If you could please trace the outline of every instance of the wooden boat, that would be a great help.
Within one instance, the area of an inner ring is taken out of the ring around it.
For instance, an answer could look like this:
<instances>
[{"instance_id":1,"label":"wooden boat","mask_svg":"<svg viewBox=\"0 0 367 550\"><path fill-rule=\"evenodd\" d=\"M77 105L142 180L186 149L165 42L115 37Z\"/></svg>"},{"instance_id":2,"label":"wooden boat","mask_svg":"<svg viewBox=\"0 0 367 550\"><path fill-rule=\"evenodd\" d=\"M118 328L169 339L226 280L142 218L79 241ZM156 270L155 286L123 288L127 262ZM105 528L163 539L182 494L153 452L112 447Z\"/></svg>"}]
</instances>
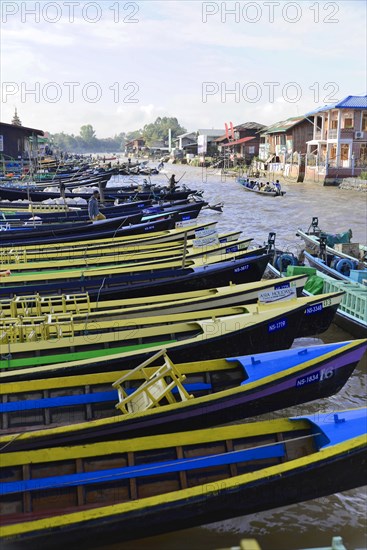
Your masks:
<instances>
[{"instance_id":1,"label":"wooden boat","mask_svg":"<svg viewBox=\"0 0 367 550\"><path fill-rule=\"evenodd\" d=\"M313 546L307 549L303 547L303 536L300 532L299 539L299 544L302 544L302 548L296 550L349 550L344 546L342 537L338 536L333 536L331 540L331 545L320 547L320 542L317 548ZM217 550L262 550L260 545L256 539L251 538L241 539L238 546L233 547L229 548L222 548ZM285 536L283 543L284 547L289 547L290 543Z\"/></svg>"},{"instance_id":2,"label":"wooden boat","mask_svg":"<svg viewBox=\"0 0 367 550\"><path fill-rule=\"evenodd\" d=\"M327 255L321 258L304 251L304 256L310 266L315 268L321 272L326 274L337 280L346 281L352 281L351 273L355 273L357 276L355 280L356 281L365 279L367 282L367 269L358 270L358 261L353 261L346 259L341 259L337 256Z\"/></svg>"},{"instance_id":3,"label":"wooden boat","mask_svg":"<svg viewBox=\"0 0 367 550\"><path fill-rule=\"evenodd\" d=\"M174 365L163 350L116 381L117 373L111 372L54 378L50 380L33 380L1 383L0 425L3 435L0 442L2 448L10 444L12 452L43 447L50 447L125 437L147 436L172 431L190 430L235 421L332 395L343 387L366 351L367 339L252 355ZM159 358L161 366L149 366Z\"/></svg>"},{"instance_id":4,"label":"wooden boat","mask_svg":"<svg viewBox=\"0 0 367 550\"><path fill-rule=\"evenodd\" d=\"M94 222L87 226L88 231L82 232L78 231L74 233L70 234L46 236L31 239L29 235L27 239L20 237L13 237L11 232L4 231L2 234L1 245L4 247L25 247L36 246L40 247L48 244L71 243L83 241L90 241L102 238L103 239L124 236L130 237L138 234L141 238L143 234L169 230L174 228L178 220L175 216L169 216L147 222L119 227L106 227L105 222L110 220L103 220ZM93 226L97 226L92 231L89 231Z\"/></svg>"},{"instance_id":5,"label":"wooden boat","mask_svg":"<svg viewBox=\"0 0 367 550\"><path fill-rule=\"evenodd\" d=\"M4 238L4 242L6 245L8 241L16 242L18 239L26 243L28 239L33 240L42 239L49 236L57 236L61 238L65 235L72 233L85 233L88 231L92 233L97 232L99 227L116 229L125 225L133 224L137 224L141 222L143 217L143 213L128 214L114 218L101 220L97 223L89 220L74 221L57 223L40 223L40 220L30 219L29 224L16 226L11 224L8 220L0 223L0 229Z\"/></svg>"},{"instance_id":6,"label":"wooden boat","mask_svg":"<svg viewBox=\"0 0 367 550\"><path fill-rule=\"evenodd\" d=\"M225 244L236 247L241 231L221 234L213 233L213 238L205 241L198 240L193 237L179 239L184 234L179 232L175 241L160 239L158 233L158 238L145 236L140 242L132 237L118 237L111 239L99 239L95 241L79 242L75 244L59 243L55 246L5 247L0 249L0 263L3 269L6 264L23 264L41 261L54 261L60 259L71 260L71 264L76 259L93 257L97 255L120 255L141 254L150 252L159 255L171 251L173 256L179 251L183 254L194 250L211 251L214 243ZM170 235L169 230L166 235ZM190 234L194 232L189 230Z\"/></svg>"},{"instance_id":7,"label":"wooden boat","mask_svg":"<svg viewBox=\"0 0 367 550\"><path fill-rule=\"evenodd\" d=\"M190 247L186 249L181 246L176 248L168 248L165 250L156 249L136 251L132 250L129 252L121 248L109 248L101 250L92 254L67 259L61 258L53 260L47 259L42 261L20 262L16 263L2 264L2 269L11 269L11 273L14 275L18 272L22 272L25 274L30 271L34 273L58 269L61 276L62 270L69 270L71 266L76 269L85 269L85 267L101 266L105 267L110 266L125 266L136 263L149 263L151 267L160 264L164 264L175 260L180 261L180 265L185 264L191 260L202 259L206 262L210 257L214 256L219 257L223 254L226 260L226 255L244 252L247 252L253 238L247 238L230 244L221 242L204 247Z\"/></svg>"},{"instance_id":8,"label":"wooden boat","mask_svg":"<svg viewBox=\"0 0 367 550\"><path fill-rule=\"evenodd\" d=\"M116 199L126 200L130 199L139 200L155 199L174 200L187 199L189 195L195 194L197 190L187 189L185 190L181 189L174 192L169 192L167 188L163 193L157 191L141 192L130 191L132 192L121 191L120 188L112 188L110 187L105 189L104 197L104 201L108 202L112 202ZM0 186L0 196L2 200L13 200L26 199L40 202L49 198L56 198L60 196L60 191L34 190L32 189ZM80 197L87 200L91 197L91 192L81 192L73 193L72 190L66 189L65 196L71 198Z\"/></svg>"},{"instance_id":9,"label":"wooden boat","mask_svg":"<svg viewBox=\"0 0 367 550\"><path fill-rule=\"evenodd\" d=\"M340 291L344 292L339 306L336 312L333 322L345 330L350 334L357 338L363 338L367 332L367 286L361 284L356 281L346 280L338 280L313 267L309 267L301 264L296 257L288 252L277 251L273 249L275 237L272 232L268 242L268 252L274 255L266 268L276 277L293 275L302 273L308 276L308 280L303 290L303 295L317 295L326 292L335 292ZM303 254L310 264L312 256L305 252ZM315 260L314 265L318 266Z\"/></svg>"},{"instance_id":10,"label":"wooden boat","mask_svg":"<svg viewBox=\"0 0 367 550\"><path fill-rule=\"evenodd\" d=\"M284 191L280 191L280 194L277 190L272 190L266 191L260 188L255 188L250 185L246 178L237 178L237 182L247 191L255 193L261 195L271 197L283 196L287 193Z\"/></svg>"},{"instance_id":11,"label":"wooden boat","mask_svg":"<svg viewBox=\"0 0 367 550\"><path fill-rule=\"evenodd\" d=\"M0 286L0 298L7 298L32 292L44 295L65 294L72 294L86 292L93 298L99 299L111 296L118 298L125 296L133 297L171 293L178 289L184 292L194 290L209 288L216 285L222 286L260 280L265 270L269 257L259 249L260 253L253 250L249 252L232 253L227 256L223 254L219 256L209 256L205 263L202 259L190 260L182 267L182 260L177 260L160 264L152 265L139 263L125 267L89 268L69 271L28 274L26 278L19 272L14 276L3 277ZM240 253L243 257L236 258Z\"/></svg>"},{"instance_id":12,"label":"wooden boat","mask_svg":"<svg viewBox=\"0 0 367 550\"><path fill-rule=\"evenodd\" d=\"M354 281L339 281L319 271L315 270L315 275L309 277L309 281L306 285L303 291L304 295L317 295L318 293L329 292L343 291L344 295L338 308L334 319L334 323L357 338L364 337L367 333L367 286ZM302 271L302 268L296 271Z\"/></svg>"},{"instance_id":13,"label":"wooden boat","mask_svg":"<svg viewBox=\"0 0 367 550\"><path fill-rule=\"evenodd\" d=\"M51 453L47 448L11 453L11 444L3 450L1 464L2 519L1 538L3 543L21 544L23 547L65 548L65 544L78 545L88 540L88 546L105 544L194 526L317 498L365 485L367 468L366 408L281 419L137 438L53 448Z\"/></svg>"},{"instance_id":14,"label":"wooden boat","mask_svg":"<svg viewBox=\"0 0 367 550\"><path fill-rule=\"evenodd\" d=\"M90 223L89 216L87 208L80 208L76 210L55 211L47 212L39 210L37 213L28 211L29 209L22 211L2 211L3 216L2 225L9 223L12 230L19 230L24 227L33 228L33 220L36 227L41 230L47 229L48 231L53 225L57 230L62 224L69 223ZM142 206L132 207L124 204L109 206L100 209L107 219L122 217L128 217L127 223L137 223L130 217L135 216L137 221L146 221L154 216L186 212L190 212L190 220L198 216L203 207L207 206L207 202L201 201L192 202L186 201L175 201L172 203L168 202L161 205ZM143 202L134 204L145 204Z\"/></svg>"},{"instance_id":15,"label":"wooden boat","mask_svg":"<svg viewBox=\"0 0 367 550\"><path fill-rule=\"evenodd\" d=\"M85 238L74 241L58 241L47 243L38 242L33 244L23 243L17 246L4 246L0 249L3 253L9 250L15 250L18 252L34 253L38 255L44 254L52 251L58 253L65 251L97 248L105 244L126 244L136 246L140 244L158 244L197 238L215 233L216 221L199 223L196 219L188 222L181 222L171 229L159 229L161 228L150 229L150 225L167 224L167 222L155 222L151 224L139 224L131 229L126 227L116 231L113 235L104 237L102 230L97 234L98 240ZM239 235L242 232L233 232L224 235L229 235L231 241L233 234ZM219 235L221 242L225 241Z\"/></svg>"},{"instance_id":16,"label":"wooden boat","mask_svg":"<svg viewBox=\"0 0 367 550\"><path fill-rule=\"evenodd\" d=\"M297 236L301 237L305 242L307 247L307 252L317 256L325 255L330 256L334 259L335 268L339 273L349 275L348 271L352 269L367 269L366 254L367 250L365 245L350 242L351 236L351 230L340 234L331 234L323 232L318 225L318 218L313 216L311 224L307 232L297 229ZM349 254L335 249L336 244L344 245L354 251L354 255ZM329 265L331 260L325 262ZM337 265L339 261L339 266Z\"/></svg>"},{"instance_id":17,"label":"wooden boat","mask_svg":"<svg viewBox=\"0 0 367 550\"><path fill-rule=\"evenodd\" d=\"M0 379L12 377L11 369L21 371L20 377L55 376L59 372L97 372L108 357L108 366L114 370L132 368L151 354L165 347L173 361L186 361L191 359L193 352L198 360L217 358L223 356L266 352L290 347L296 337L322 332L330 325L341 298L341 293L312 297L303 297L280 303L254 304L229 308L222 308L169 315L155 315L147 317L120 320L111 316L109 321L74 323L69 317L65 322L45 323L15 326L3 331L1 336L3 352L0 362L1 369L4 373ZM21 339L20 332L27 335Z\"/></svg>"},{"instance_id":18,"label":"wooden boat","mask_svg":"<svg viewBox=\"0 0 367 550\"><path fill-rule=\"evenodd\" d=\"M72 315L74 320L82 315L87 316L89 320L101 318L116 313L123 315L125 311L130 315L134 310L140 313L136 316L151 315L158 307L160 311L167 311L171 313L178 313L214 307L221 307L265 301L278 301L287 299L291 297L301 296L303 287L309 275L301 275L292 277L275 279L266 279L254 282L186 292L172 293L164 295L93 302L87 293L75 295L57 295L45 297L37 294L18 296L11 299L0 300L0 326L5 321L14 323L21 319L43 316L49 318L54 316L67 314ZM13 317L13 321L8 320Z\"/></svg>"}]
</instances>

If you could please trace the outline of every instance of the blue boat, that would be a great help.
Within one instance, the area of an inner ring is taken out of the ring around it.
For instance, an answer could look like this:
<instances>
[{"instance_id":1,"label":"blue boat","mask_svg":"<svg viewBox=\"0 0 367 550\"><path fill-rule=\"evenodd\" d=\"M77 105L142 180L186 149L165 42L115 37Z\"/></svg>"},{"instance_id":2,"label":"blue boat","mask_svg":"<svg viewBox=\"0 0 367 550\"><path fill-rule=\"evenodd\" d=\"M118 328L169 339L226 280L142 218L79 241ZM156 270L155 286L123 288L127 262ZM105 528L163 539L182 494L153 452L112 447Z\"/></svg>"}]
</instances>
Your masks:
<instances>
[{"instance_id":1,"label":"blue boat","mask_svg":"<svg viewBox=\"0 0 367 550\"><path fill-rule=\"evenodd\" d=\"M18 545L24 548L64 549L67 544L74 548L88 539L88 547L116 543L200 525L305 501L367 485L367 467L366 408L362 408L241 424L182 432L175 430L171 433L145 437L123 438L112 442L107 436L97 442L25 451L13 453L11 444L2 448L1 459L1 542L5 545Z\"/></svg>"},{"instance_id":2,"label":"blue boat","mask_svg":"<svg viewBox=\"0 0 367 550\"><path fill-rule=\"evenodd\" d=\"M118 373L108 370L109 364L107 356L99 373L14 382L1 382L0 426L3 434L13 434L0 439L0 447L10 442L13 451L97 441L102 437L116 438L158 434L176 430L186 431L239 420L332 395L343 387L366 351L367 339L304 347L252 355L177 364L173 364L163 349L133 370L128 371L117 381ZM166 390L168 381L173 385L168 394Z\"/></svg>"}]
</instances>

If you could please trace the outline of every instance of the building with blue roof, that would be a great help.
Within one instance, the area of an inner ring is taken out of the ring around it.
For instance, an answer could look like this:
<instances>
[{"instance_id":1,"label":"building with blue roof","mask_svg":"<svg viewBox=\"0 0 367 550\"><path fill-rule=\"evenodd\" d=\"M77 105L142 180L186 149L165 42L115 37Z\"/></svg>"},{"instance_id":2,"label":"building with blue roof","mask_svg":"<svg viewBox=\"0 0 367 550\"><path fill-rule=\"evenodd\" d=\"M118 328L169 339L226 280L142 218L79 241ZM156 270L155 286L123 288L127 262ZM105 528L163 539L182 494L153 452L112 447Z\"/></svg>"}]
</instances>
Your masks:
<instances>
[{"instance_id":1,"label":"building with blue roof","mask_svg":"<svg viewBox=\"0 0 367 550\"><path fill-rule=\"evenodd\" d=\"M353 176L359 176L361 172L367 170L367 95L362 96L348 96L333 104L320 107L306 114L309 119L313 119L313 138L307 142L306 167L306 177L311 179L318 180L322 179L326 182Z\"/></svg>"}]
</instances>

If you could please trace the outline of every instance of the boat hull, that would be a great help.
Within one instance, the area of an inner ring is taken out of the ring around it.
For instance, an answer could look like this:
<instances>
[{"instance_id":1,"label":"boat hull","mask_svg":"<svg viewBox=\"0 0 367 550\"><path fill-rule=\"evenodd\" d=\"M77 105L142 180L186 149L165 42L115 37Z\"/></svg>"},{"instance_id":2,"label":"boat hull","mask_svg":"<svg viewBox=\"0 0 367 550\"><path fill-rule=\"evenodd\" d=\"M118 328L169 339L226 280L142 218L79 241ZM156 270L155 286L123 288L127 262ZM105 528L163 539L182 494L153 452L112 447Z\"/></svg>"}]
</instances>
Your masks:
<instances>
[{"instance_id":1,"label":"boat hull","mask_svg":"<svg viewBox=\"0 0 367 550\"><path fill-rule=\"evenodd\" d=\"M110 391L106 392L106 402L89 405L89 412L86 405L53 408L47 411L46 400L43 410L27 409L27 401L21 401L16 411L2 414L2 431L9 433L25 429L42 430L32 435L32 440L17 438L12 443L12 451L86 443L100 441L107 437L112 440L123 436L134 437L204 428L235 421L267 413L318 399L325 398L336 393L343 387L361 359L366 349L365 341L355 348L343 351L329 358L325 357L296 372L281 373L279 368L279 376L270 381L260 381L251 388L244 384L230 392L221 391L213 394L210 400L196 398L190 401L184 409L177 406L156 408L146 415L124 417L113 407L118 400L117 392L112 396ZM77 429L68 431L41 429L52 427L52 418L57 419L57 423L69 424L79 422L82 415L87 419L109 418L101 424L86 422L78 425ZM6 396L6 384L3 384L3 400L8 401L21 400L22 396L13 393ZM232 375L228 371L214 376L213 380L220 384L220 377L224 380ZM69 391L61 385L59 390L55 388L55 392L65 395ZM301 352L300 361L307 362L307 349ZM81 395L85 395L86 388L82 386L75 389ZM257 368L261 373L261 355L258 363ZM280 351L278 362L282 362ZM39 389L32 395L39 395ZM109 385L106 380L103 388ZM38 423L30 426L33 420ZM186 379L190 384L190 375ZM97 386L93 391L98 392Z\"/></svg>"},{"instance_id":2,"label":"boat hull","mask_svg":"<svg viewBox=\"0 0 367 550\"><path fill-rule=\"evenodd\" d=\"M62 293L82 293L87 292L91 298L102 299L106 297L120 298L125 296L129 298L172 293L178 287L180 292L205 289L215 286L226 286L231 282L235 284L251 282L260 280L265 270L269 259L268 255L260 255L193 269L162 270L153 277L144 274L128 275L109 275L90 278L82 277L78 279L66 281L62 280L44 285L31 280L29 285L9 286L8 288L4 286L0 288L0 296L4 298L29 293L31 288L33 293L37 292L44 296Z\"/></svg>"},{"instance_id":3,"label":"boat hull","mask_svg":"<svg viewBox=\"0 0 367 550\"><path fill-rule=\"evenodd\" d=\"M5 542L21 543L21 548L64 548L66 544L90 547L135 539L246 515L318 498L365 485L367 481L367 448L365 434L364 410L357 412L360 420L356 430L352 424L350 435L348 420L352 411L334 414L334 425L325 432L319 422L308 417L290 420L288 432L283 430L264 433L269 425L285 425L283 420L249 424L240 428L243 441L229 437L238 427L218 428L186 436L177 432L161 438L126 440L110 443L104 454L100 443L89 450L87 446L59 448L53 460L46 451L32 451L29 456L16 456L17 466L9 468L13 456L5 456L4 479L5 499L11 511L18 503L19 509L13 514L7 510L4 519ZM119 457L127 448L132 449L121 467L106 461L114 451ZM243 447L251 441L247 433L262 435L261 442L251 448ZM70 470L77 462L84 468L92 457L90 470ZM41 467L37 469L36 480L21 471L34 469L36 464ZM173 457L161 453L172 449L176 453L191 453ZM149 459L136 462L140 448ZM201 451L208 448L204 456L195 453L195 443ZM13 471L20 473L20 482L14 477ZM37 506L36 510L29 510L32 503ZM28 491L29 499L23 498ZM123 471L117 479L118 470ZM246 451L251 454L246 460ZM196 469L195 475L189 472ZM173 436L176 443L172 446Z\"/></svg>"}]
</instances>

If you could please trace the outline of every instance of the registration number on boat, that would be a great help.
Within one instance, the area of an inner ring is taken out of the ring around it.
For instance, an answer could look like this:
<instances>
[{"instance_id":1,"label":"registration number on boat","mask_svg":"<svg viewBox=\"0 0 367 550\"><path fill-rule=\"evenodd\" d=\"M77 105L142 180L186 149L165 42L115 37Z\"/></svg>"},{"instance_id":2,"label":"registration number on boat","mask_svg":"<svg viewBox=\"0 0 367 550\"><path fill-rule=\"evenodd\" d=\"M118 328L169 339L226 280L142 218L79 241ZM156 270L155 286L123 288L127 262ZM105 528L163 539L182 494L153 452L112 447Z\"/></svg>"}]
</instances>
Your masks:
<instances>
[{"instance_id":1,"label":"registration number on boat","mask_svg":"<svg viewBox=\"0 0 367 550\"><path fill-rule=\"evenodd\" d=\"M307 314L305 315L310 315L321 312L323 308L323 304L321 303L311 306L307 307L305 313Z\"/></svg>"},{"instance_id":2,"label":"registration number on boat","mask_svg":"<svg viewBox=\"0 0 367 550\"><path fill-rule=\"evenodd\" d=\"M249 269L250 267L250 265L248 264L244 265L243 265L234 269L234 273L237 273L245 271Z\"/></svg>"},{"instance_id":3,"label":"registration number on boat","mask_svg":"<svg viewBox=\"0 0 367 550\"><path fill-rule=\"evenodd\" d=\"M280 330L284 329L287 325L287 319L281 319L268 325L268 332L271 333Z\"/></svg>"},{"instance_id":4,"label":"registration number on boat","mask_svg":"<svg viewBox=\"0 0 367 550\"><path fill-rule=\"evenodd\" d=\"M308 384L316 382L320 380L320 371L317 372L301 378L297 379L296 383L296 387L300 387Z\"/></svg>"},{"instance_id":5,"label":"registration number on boat","mask_svg":"<svg viewBox=\"0 0 367 550\"><path fill-rule=\"evenodd\" d=\"M301 387L308 384L316 382L322 382L322 381L330 378L334 375L334 371L332 368L328 367L329 368L324 368L319 371L297 379L296 382L296 387Z\"/></svg>"},{"instance_id":6,"label":"registration number on boat","mask_svg":"<svg viewBox=\"0 0 367 550\"><path fill-rule=\"evenodd\" d=\"M288 283L281 283L274 286L274 288L275 290L289 288L290 286L290 284Z\"/></svg>"}]
</instances>

